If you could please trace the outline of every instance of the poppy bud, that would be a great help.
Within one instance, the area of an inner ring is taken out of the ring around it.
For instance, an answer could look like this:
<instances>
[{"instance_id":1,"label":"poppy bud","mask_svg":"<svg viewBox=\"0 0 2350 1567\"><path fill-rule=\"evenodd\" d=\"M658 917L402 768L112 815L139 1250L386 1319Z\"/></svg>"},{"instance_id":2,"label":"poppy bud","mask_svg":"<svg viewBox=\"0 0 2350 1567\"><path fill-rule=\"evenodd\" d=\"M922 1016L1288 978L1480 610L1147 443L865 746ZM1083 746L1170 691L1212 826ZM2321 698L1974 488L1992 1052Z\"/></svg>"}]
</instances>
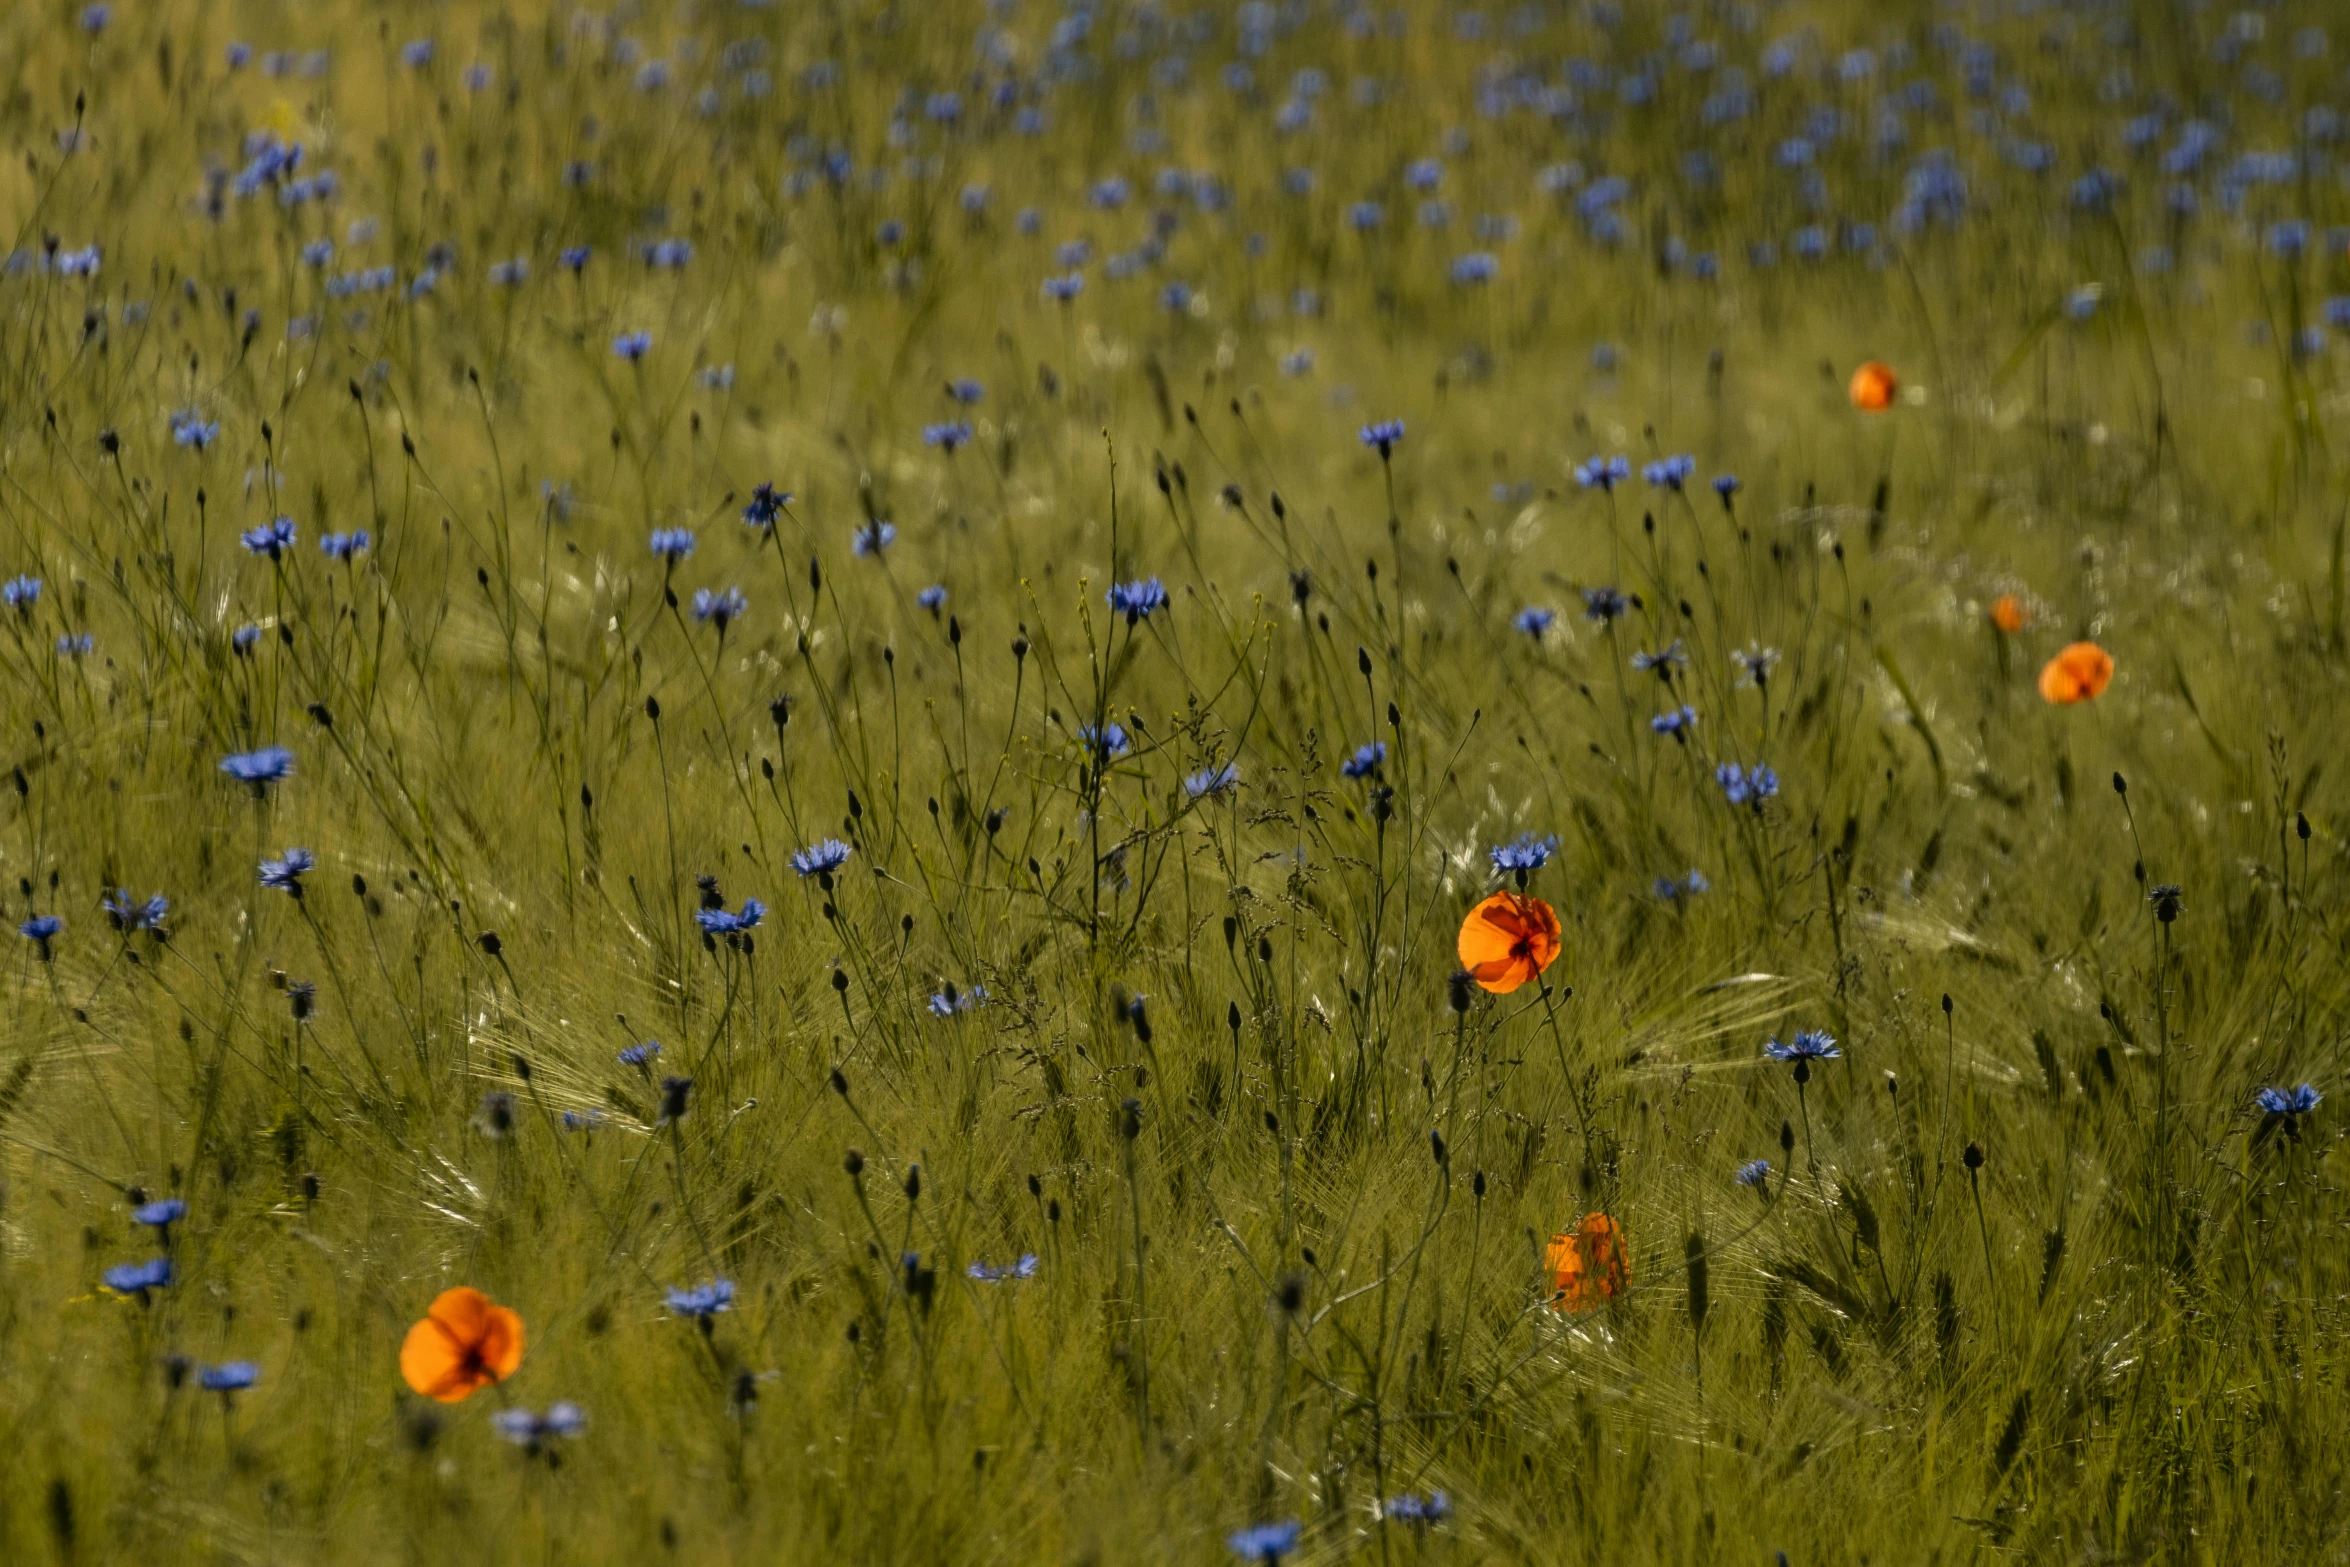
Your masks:
<instances>
[{"instance_id":1,"label":"poppy bud","mask_svg":"<svg viewBox=\"0 0 2350 1567\"><path fill-rule=\"evenodd\" d=\"M1142 1107L1138 1098L1128 1097L1122 1101L1119 1128L1121 1138L1130 1144L1138 1137L1141 1129Z\"/></svg>"},{"instance_id":2,"label":"poppy bud","mask_svg":"<svg viewBox=\"0 0 2350 1567\"><path fill-rule=\"evenodd\" d=\"M1280 1126L1277 1114L1270 1110L1266 1110L1263 1116L1264 1123L1268 1132L1274 1135L1279 1135Z\"/></svg>"},{"instance_id":3,"label":"poppy bud","mask_svg":"<svg viewBox=\"0 0 2350 1567\"><path fill-rule=\"evenodd\" d=\"M1979 1143L1971 1141L1966 1145L1962 1156L1964 1164L1970 1174L1980 1170L1985 1162L1985 1154Z\"/></svg>"},{"instance_id":4,"label":"poppy bud","mask_svg":"<svg viewBox=\"0 0 2350 1567\"><path fill-rule=\"evenodd\" d=\"M1487 1177L1481 1169L1474 1172L1472 1182L1472 1192L1474 1197L1480 1200L1486 1195L1487 1187Z\"/></svg>"},{"instance_id":5,"label":"poppy bud","mask_svg":"<svg viewBox=\"0 0 2350 1567\"><path fill-rule=\"evenodd\" d=\"M1229 1029L1237 1035L1241 1031L1243 1019L1241 1011L1236 1001L1230 1001L1228 1005L1227 1023Z\"/></svg>"},{"instance_id":6,"label":"poppy bud","mask_svg":"<svg viewBox=\"0 0 2350 1567\"><path fill-rule=\"evenodd\" d=\"M865 1166L865 1157L860 1149L851 1146L847 1151L843 1163L844 1170L853 1180L860 1178Z\"/></svg>"},{"instance_id":7,"label":"poppy bud","mask_svg":"<svg viewBox=\"0 0 2350 1567\"><path fill-rule=\"evenodd\" d=\"M921 1186L920 1170L918 1165L909 1165L903 1183L905 1194L909 1202L919 1201Z\"/></svg>"},{"instance_id":8,"label":"poppy bud","mask_svg":"<svg viewBox=\"0 0 2350 1567\"><path fill-rule=\"evenodd\" d=\"M660 716L660 707L656 697L648 696L645 702L645 712L647 717L657 723Z\"/></svg>"},{"instance_id":9,"label":"poppy bud","mask_svg":"<svg viewBox=\"0 0 2350 1567\"><path fill-rule=\"evenodd\" d=\"M661 1120L673 1122L682 1119L687 1110L688 1094L693 1080L689 1077L669 1076L662 1080L660 1114Z\"/></svg>"},{"instance_id":10,"label":"poppy bud","mask_svg":"<svg viewBox=\"0 0 2350 1567\"><path fill-rule=\"evenodd\" d=\"M1701 1332L1709 1307L1709 1273L1707 1249L1701 1233L1692 1231L1685 1241L1685 1272L1688 1310L1693 1329Z\"/></svg>"},{"instance_id":11,"label":"poppy bud","mask_svg":"<svg viewBox=\"0 0 2350 1567\"><path fill-rule=\"evenodd\" d=\"M1046 1208L1046 1215L1048 1224L1058 1225L1061 1215L1061 1206L1057 1198L1048 1200Z\"/></svg>"},{"instance_id":12,"label":"poppy bud","mask_svg":"<svg viewBox=\"0 0 2350 1567\"><path fill-rule=\"evenodd\" d=\"M1779 1140L1783 1153L1791 1155L1795 1141L1795 1135L1790 1121L1783 1119Z\"/></svg>"},{"instance_id":13,"label":"poppy bud","mask_svg":"<svg viewBox=\"0 0 2350 1567\"><path fill-rule=\"evenodd\" d=\"M1277 1286L1277 1298L1283 1312L1293 1315L1302 1309L1308 1280L1302 1273L1292 1272L1281 1276Z\"/></svg>"},{"instance_id":14,"label":"poppy bud","mask_svg":"<svg viewBox=\"0 0 2350 1567\"><path fill-rule=\"evenodd\" d=\"M1440 1168L1448 1165L1448 1148L1440 1131L1431 1129L1430 1138L1434 1161Z\"/></svg>"},{"instance_id":15,"label":"poppy bud","mask_svg":"<svg viewBox=\"0 0 2350 1567\"><path fill-rule=\"evenodd\" d=\"M364 898L367 893L367 885L363 875L354 873L351 883L353 894L358 897Z\"/></svg>"},{"instance_id":16,"label":"poppy bud","mask_svg":"<svg viewBox=\"0 0 2350 1567\"><path fill-rule=\"evenodd\" d=\"M527 1084L531 1079L532 1070L528 1059L517 1051L511 1055L512 1065L517 1078Z\"/></svg>"},{"instance_id":17,"label":"poppy bud","mask_svg":"<svg viewBox=\"0 0 2350 1567\"><path fill-rule=\"evenodd\" d=\"M2112 776L2113 787L2117 795L2125 795L2127 786L2124 776L2117 770Z\"/></svg>"},{"instance_id":18,"label":"poppy bud","mask_svg":"<svg viewBox=\"0 0 2350 1567\"><path fill-rule=\"evenodd\" d=\"M484 954L493 959L502 958L502 940L495 931L486 931L477 936L477 945Z\"/></svg>"},{"instance_id":19,"label":"poppy bud","mask_svg":"<svg viewBox=\"0 0 2350 1567\"><path fill-rule=\"evenodd\" d=\"M1238 922L1235 916L1227 915L1223 921L1223 933L1228 952L1232 950L1235 944L1238 931Z\"/></svg>"},{"instance_id":20,"label":"poppy bud","mask_svg":"<svg viewBox=\"0 0 2350 1567\"><path fill-rule=\"evenodd\" d=\"M1465 970L1457 970L1448 977L1448 997L1451 1010L1458 1014L1464 1014L1471 1008L1473 976Z\"/></svg>"},{"instance_id":21,"label":"poppy bud","mask_svg":"<svg viewBox=\"0 0 2350 1567\"><path fill-rule=\"evenodd\" d=\"M829 1080L832 1090L837 1094L845 1099L849 1093L849 1085L845 1075L836 1067L830 1074Z\"/></svg>"},{"instance_id":22,"label":"poppy bud","mask_svg":"<svg viewBox=\"0 0 2350 1567\"><path fill-rule=\"evenodd\" d=\"M1041 1196L1042 1190L1041 1179L1031 1172L1027 1177L1027 1187L1032 1199Z\"/></svg>"},{"instance_id":23,"label":"poppy bud","mask_svg":"<svg viewBox=\"0 0 2350 1567\"><path fill-rule=\"evenodd\" d=\"M819 560L812 555L809 568L809 583L812 592L821 591L822 580Z\"/></svg>"},{"instance_id":24,"label":"poppy bud","mask_svg":"<svg viewBox=\"0 0 2350 1567\"><path fill-rule=\"evenodd\" d=\"M2305 843L2311 838L2312 830L2305 813L2297 810L2296 815L2296 832L2299 839Z\"/></svg>"},{"instance_id":25,"label":"poppy bud","mask_svg":"<svg viewBox=\"0 0 2350 1567\"><path fill-rule=\"evenodd\" d=\"M1013 641L1010 647L1017 662L1024 662L1030 645L1026 636L1018 636Z\"/></svg>"},{"instance_id":26,"label":"poppy bud","mask_svg":"<svg viewBox=\"0 0 2350 1567\"><path fill-rule=\"evenodd\" d=\"M845 993L848 988L848 979L844 971L836 967L832 972L831 979L832 987L836 992Z\"/></svg>"},{"instance_id":27,"label":"poppy bud","mask_svg":"<svg viewBox=\"0 0 2350 1567\"><path fill-rule=\"evenodd\" d=\"M1358 645L1358 664L1359 672L1367 678L1372 674L1373 666L1371 658L1366 647Z\"/></svg>"}]
</instances>

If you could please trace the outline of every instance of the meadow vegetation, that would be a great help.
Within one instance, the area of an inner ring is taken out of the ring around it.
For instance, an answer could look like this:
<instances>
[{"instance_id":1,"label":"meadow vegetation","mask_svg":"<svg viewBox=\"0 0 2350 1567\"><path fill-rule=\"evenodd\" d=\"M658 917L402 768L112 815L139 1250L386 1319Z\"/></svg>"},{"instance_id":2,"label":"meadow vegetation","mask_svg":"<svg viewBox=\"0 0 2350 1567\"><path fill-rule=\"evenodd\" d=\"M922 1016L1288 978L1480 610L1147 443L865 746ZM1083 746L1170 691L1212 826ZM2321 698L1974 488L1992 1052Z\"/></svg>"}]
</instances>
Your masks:
<instances>
[{"instance_id":1,"label":"meadow vegetation","mask_svg":"<svg viewBox=\"0 0 2350 1567\"><path fill-rule=\"evenodd\" d=\"M0 215L0 891L8 927L0 1098L0 1560L202 1562L2270 1562L2341 1558L2350 1349L2338 1117L2350 1007L2345 542L2350 200L2338 138L2348 67L2321 4L1379 3L489 3L37 0L0 14Z\"/></svg>"}]
</instances>

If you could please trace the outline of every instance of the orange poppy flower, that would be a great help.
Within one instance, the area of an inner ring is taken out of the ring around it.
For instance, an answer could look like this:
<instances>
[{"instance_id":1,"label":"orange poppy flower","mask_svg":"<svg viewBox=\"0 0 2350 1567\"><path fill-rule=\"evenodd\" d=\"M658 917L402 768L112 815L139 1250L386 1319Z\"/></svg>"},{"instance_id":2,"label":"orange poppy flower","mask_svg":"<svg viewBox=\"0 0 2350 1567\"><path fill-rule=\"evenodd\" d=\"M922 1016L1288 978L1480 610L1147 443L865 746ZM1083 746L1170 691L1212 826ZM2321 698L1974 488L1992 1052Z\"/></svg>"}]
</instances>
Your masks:
<instances>
[{"instance_id":1,"label":"orange poppy flower","mask_svg":"<svg viewBox=\"0 0 2350 1567\"><path fill-rule=\"evenodd\" d=\"M2001 594L1990 606L1989 618L1998 631L2011 636L2020 632L2028 622L2029 616L2023 602L2016 594Z\"/></svg>"},{"instance_id":2,"label":"orange poppy flower","mask_svg":"<svg viewBox=\"0 0 2350 1567\"><path fill-rule=\"evenodd\" d=\"M400 1356L401 1374L413 1391L442 1402L460 1402L484 1386L504 1380L518 1370L524 1355L524 1324L519 1315L468 1286L443 1291L405 1337Z\"/></svg>"},{"instance_id":3,"label":"orange poppy flower","mask_svg":"<svg viewBox=\"0 0 2350 1567\"><path fill-rule=\"evenodd\" d=\"M1869 360L1860 365L1853 374L1848 389L1850 401L1855 408L1867 412L1881 412L1890 407L1898 390L1898 380L1893 370L1881 361Z\"/></svg>"},{"instance_id":4,"label":"orange poppy flower","mask_svg":"<svg viewBox=\"0 0 2350 1567\"><path fill-rule=\"evenodd\" d=\"M1460 963L1481 988L1497 994L1507 994L1545 971L1561 952L1560 923L1554 909L1540 899L1503 890L1478 903L1464 919L1457 946Z\"/></svg>"},{"instance_id":5,"label":"orange poppy flower","mask_svg":"<svg viewBox=\"0 0 2350 1567\"><path fill-rule=\"evenodd\" d=\"M2096 698L2106 690L2114 671L2114 661L2110 654L2092 641L2080 641L2065 647L2042 669L2038 683L2041 695L2050 704L2069 705Z\"/></svg>"},{"instance_id":6,"label":"orange poppy flower","mask_svg":"<svg viewBox=\"0 0 2350 1567\"><path fill-rule=\"evenodd\" d=\"M1553 1235L1546 1253L1546 1270L1553 1284L1552 1309L1567 1312L1592 1310L1622 1293L1629 1284L1629 1253L1618 1223L1603 1213L1588 1213L1577 1230Z\"/></svg>"}]
</instances>

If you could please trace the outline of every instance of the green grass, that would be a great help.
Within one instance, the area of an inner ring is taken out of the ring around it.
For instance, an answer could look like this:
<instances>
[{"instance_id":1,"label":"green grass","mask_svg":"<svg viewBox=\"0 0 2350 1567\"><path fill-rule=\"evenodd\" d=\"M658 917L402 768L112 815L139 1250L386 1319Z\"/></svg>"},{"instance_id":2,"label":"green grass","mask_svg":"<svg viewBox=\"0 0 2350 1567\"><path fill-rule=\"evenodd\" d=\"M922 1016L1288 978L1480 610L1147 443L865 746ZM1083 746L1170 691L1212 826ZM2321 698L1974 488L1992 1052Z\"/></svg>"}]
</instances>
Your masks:
<instances>
[{"instance_id":1,"label":"green grass","mask_svg":"<svg viewBox=\"0 0 2350 1567\"><path fill-rule=\"evenodd\" d=\"M0 277L0 574L43 578L37 606L0 615L0 857L9 924L54 911L65 932L7 952L0 1082L0 1560L1207 1562L1243 1524L1301 1519L1300 1561L2307 1561L2343 1551L2345 857L2340 352L2286 354L2350 259L2263 251L2259 224L2344 216L2328 181L2177 225L2148 171L2109 215L2066 215L2062 177L2002 168L1921 8L1800 5L1703 23L1738 58L1810 24L1819 53L1907 38L1952 105L1896 160L1832 153L1838 202L1881 223L1918 149L1968 150L1968 223L1814 266L1748 267L1746 240L1805 222L1769 152L1818 93L1788 89L1720 139L1721 188L1675 194L1699 86L1581 134L1477 117L1471 87L1502 42L1300 31L1258 73L1330 72L1317 125L1288 139L1215 83L1229 32L1152 104L1165 153L1127 151L1158 46L1055 89L1045 136L987 129L967 7L702 8L599 28L474 6L220 7L169 0L85 37L56 3L0 18L5 211L23 248L103 246L99 277ZM2148 8L2129 52L2077 13L1980 24L2056 146L2116 150L2097 74L2126 53L2139 95L2228 93L2208 46L2226 19ZM1527 830L1561 840L1531 884L1565 926L1546 985L1449 1004L1460 917L1497 883L1485 851ZM440 1408L401 1385L401 1335L457 1283L520 1311L530 1349L510 1383ZM920 176L792 191L795 131L897 170L887 130L901 87L965 89L965 128L915 127ZM1622 1225L1631 1286L1597 1311L1550 1311L1544 1247L1593 1211ZM203 192L266 124L342 180L327 209ZM1566 157L1634 180L1627 244L1598 246L1534 171ZM156 1250L131 1195L183 1197L172 1284L142 1306L99 1278ZM1417 229L1398 174L1459 124L1447 234ZM2034 678L2077 636L2118 660L2101 700L2050 708ZM2277 106L2236 94L2231 148L2276 145L2329 78L2306 66ZM1638 59L1662 24L1641 12L1613 36L1566 19L1527 53ZM699 875L769 908L749 943L704 943L693 921ZM538 1453L499 1440L491 1414L571 1399L590 1425ZM228 40L336 54L323 78L223 70ZM1100 262L1180 204L1166 261L1122 284ZM706 1336L665 1309L665 1291L723 1276L739 1291ZM296 774L258 795L220 775L223 754L282 743ZM1803 1089L1760 1046L1803 1027L1841 1041ZM99 897L168 893L167 939L110 931ZM1219 171L1229 213L1151 196L1160 165ZM1895 411L1854 413L1844 378L1874 355L1905 377ZM1378 1519L1379 1498L1442 1488L1455 1513L1429 1532ZM297 843L319 858L299 900L257 885L253 866ZM1082 297L1040 299L1059 241L1095 238ZM1734 809L1713 779L1720 762L1774 767L1777 797ZM691 617L692 590L738 585L750 609L722 632ZM1722 256L1715 283L1656 264L1666 232ZM788 863L828 835L855 845L830 889ZM1624 451L1635 473L1609 496L1574 483L1576 461ZM797 494L770 535L735 520L762 480ZM1105 589L1154 575L1170 604L1129 624ZM2286 1125L2252 1095L2308 1081L2327 1102ZM237 537L282 512L301 538L275 565ZM1031 0L1009 19L1030 72L1056 14ZM665 92L637 91L619 36L675 64ZM397 289L330 300L323 280L383 261ZM233 1402L194 1387L192 1365L258 1364ZM1686 495L1643 485L1641 462L1689 450ZM1096 769L1078 732L1115 721L1130 748ZM1623 621L1586 621L1583 588L1639 595ZM1193 800L1183 778L1231 760L1239 788ZM1670 695L1629 657L1680 641ZM1469 248L1502 258L1482 289L1446 280ZM672 570L646 549L655 527L699 533ZM1473 246L1477 211L1518 213L1516 238ZM173 444L180 409L219 423L209 450ZM358 527L374 546L345 568L315 541ZM404 294L440 240L456 253L428 297ZM1645 722L1684 701L1701 714L1686 743ZM1108 172L1136 185L1122 213L1085 204ZM1346 105L1357 76L1400 85L1377 112ZM1751 643L1781 655L1758 687L1730 659ZM977 428L951 456L920 433L956 416ZM2032 618L2003 637L1986 606L2012 591ZM2268 11L2269 54L2319 7ZM878 558L851 552L866 517L897 529ZM1368 194L1390 210L1368 239L1342 220ZM1338 765L1371 740L1391 747L1373 780ZM1356 429L1406 420L1389 465ZM682 271L628 248L688 236ZM1032 1279L968 1277L1033 1251Z\"/></svg>"}]
</instances>

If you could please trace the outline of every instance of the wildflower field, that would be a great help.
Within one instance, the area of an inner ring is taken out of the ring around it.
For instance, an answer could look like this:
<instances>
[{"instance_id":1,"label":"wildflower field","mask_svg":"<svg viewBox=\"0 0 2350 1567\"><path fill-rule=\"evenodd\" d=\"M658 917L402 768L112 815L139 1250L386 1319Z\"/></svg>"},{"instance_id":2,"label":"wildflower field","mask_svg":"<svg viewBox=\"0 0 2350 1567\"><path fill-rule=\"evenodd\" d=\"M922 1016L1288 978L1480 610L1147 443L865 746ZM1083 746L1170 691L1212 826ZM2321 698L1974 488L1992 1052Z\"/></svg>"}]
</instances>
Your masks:
<instances>
[{"instance_id":1,"label":"wildflower field","mask_svg":"<svg viewBox=\"0 0 2350 1567\"><path fill-rule=\"evenodd\" d=\"M2318 4L1290 0L679 0L591 9L547 0L28 0L1 13L0 888L0 1562L2278 1563L2345 1559L2350 1287L2339 1132L2350 1012L2350 629L2345 626L2350 356L2350 40Z\"/></svg>"}]
</instances>

